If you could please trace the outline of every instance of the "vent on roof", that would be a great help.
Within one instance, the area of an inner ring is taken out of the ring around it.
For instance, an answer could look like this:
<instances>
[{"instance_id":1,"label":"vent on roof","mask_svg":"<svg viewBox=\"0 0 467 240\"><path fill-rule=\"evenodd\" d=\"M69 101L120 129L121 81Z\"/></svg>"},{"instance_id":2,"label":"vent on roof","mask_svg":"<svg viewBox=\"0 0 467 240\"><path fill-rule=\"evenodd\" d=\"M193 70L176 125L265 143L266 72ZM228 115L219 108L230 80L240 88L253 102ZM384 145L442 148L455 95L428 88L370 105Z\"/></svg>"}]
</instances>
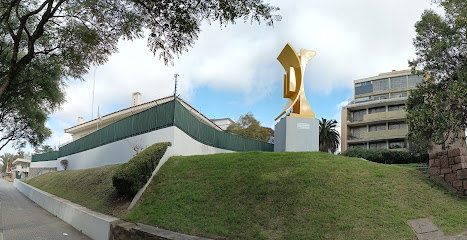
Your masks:
<instances>
[{"instance_id":1,"label":"vent on roof","mask_svg":"<svg viewBox=\"0 0 467 240\"><path fill-rule=\"evenodd\" d=\"M84 118L82 117L78 117L78 125L84 123Z\"/></svg>"}]
</instances>

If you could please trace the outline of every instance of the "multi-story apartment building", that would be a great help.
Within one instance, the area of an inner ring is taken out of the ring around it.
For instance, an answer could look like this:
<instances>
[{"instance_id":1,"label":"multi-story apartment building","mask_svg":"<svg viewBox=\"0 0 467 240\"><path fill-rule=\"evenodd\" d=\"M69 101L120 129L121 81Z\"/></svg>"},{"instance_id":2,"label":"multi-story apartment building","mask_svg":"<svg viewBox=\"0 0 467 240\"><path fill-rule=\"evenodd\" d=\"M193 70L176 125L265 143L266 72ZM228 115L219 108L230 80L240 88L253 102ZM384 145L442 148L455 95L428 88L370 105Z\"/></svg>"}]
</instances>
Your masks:
<instances>
[{"instance_id":1,"label":"multi-story apartment building","mask_svg":"<svg viewBox=\"0 0 467 240\"><path fill-rule=\"evenodd\" d=\"M410 70L405 70L401 71L394 71L386 73L382 73L377 76L356 80L354 82L354 98L348 105L343 108L341 115L341 152L353 147L359 147L369 149L385 149L407 151L408 147L406 136L408 130L405 122L406 116L406 101L411 89L416 88L416 85L424 80L423 76L412 75Z\"/></svg>"}]
</instances>

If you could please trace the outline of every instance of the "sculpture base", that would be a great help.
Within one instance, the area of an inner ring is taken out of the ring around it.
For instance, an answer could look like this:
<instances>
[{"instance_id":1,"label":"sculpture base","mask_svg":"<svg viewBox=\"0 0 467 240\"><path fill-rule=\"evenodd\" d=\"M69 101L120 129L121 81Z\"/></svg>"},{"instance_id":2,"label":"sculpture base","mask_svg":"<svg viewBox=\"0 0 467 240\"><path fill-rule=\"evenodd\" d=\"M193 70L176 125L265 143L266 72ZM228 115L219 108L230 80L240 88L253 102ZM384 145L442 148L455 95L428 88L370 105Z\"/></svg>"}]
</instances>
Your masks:
<instances>
[{"instance_id":1,"label":"sculpture base","mask_svg":"<svg viewBox=\"0 0 467 240\"><path fill-rule=\"evenodd\" d=\"M319 120L312 118L303 118L287 116L283 118L275 125L274 142L274 152L298 152L303 151L307 152L314 151L319 151Z\"/></svg>"}]
</instances>

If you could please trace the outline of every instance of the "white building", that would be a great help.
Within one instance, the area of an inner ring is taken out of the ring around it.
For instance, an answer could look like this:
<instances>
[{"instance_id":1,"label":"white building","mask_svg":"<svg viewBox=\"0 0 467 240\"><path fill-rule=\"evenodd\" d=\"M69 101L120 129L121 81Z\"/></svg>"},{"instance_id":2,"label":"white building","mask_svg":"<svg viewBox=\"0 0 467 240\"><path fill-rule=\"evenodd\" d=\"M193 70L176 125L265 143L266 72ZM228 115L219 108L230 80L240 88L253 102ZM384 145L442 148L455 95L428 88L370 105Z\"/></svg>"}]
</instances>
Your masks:
<instances>
[{"instance_id":1,"label":"white building","mask_svg":"<svg viewBox=\"0 0 467 240\"><path fill-rule=\"evenodd\" d=\"M26 178L29 174L29 169L31 162L31 160L29 160L21 158L18 158L12 162L11 173L12 171L13 177L20 179L23 178Z\"/></svg>"}]
</instances>

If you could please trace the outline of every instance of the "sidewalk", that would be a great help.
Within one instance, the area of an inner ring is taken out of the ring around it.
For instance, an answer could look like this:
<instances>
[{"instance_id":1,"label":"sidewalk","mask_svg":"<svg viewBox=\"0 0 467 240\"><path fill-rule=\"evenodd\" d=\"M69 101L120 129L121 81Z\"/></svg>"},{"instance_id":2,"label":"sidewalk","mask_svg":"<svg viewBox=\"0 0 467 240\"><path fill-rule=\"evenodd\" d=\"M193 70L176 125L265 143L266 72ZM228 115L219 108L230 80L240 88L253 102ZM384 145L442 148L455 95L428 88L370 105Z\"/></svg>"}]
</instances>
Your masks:
<instances>
[{"instance_id":1,"label":"sidewalk","mask_svg":"<svg viewBox=\"0 0 467 240\"><path fill-rule=\"evenodd\" d=\"M0 177L0 240L11 240L16 239L20 240L41 239L90 239L85 235L78 231L68 224L46 211L26 197L14 188L13 185Z\"/></svg>"}]
</instances>

